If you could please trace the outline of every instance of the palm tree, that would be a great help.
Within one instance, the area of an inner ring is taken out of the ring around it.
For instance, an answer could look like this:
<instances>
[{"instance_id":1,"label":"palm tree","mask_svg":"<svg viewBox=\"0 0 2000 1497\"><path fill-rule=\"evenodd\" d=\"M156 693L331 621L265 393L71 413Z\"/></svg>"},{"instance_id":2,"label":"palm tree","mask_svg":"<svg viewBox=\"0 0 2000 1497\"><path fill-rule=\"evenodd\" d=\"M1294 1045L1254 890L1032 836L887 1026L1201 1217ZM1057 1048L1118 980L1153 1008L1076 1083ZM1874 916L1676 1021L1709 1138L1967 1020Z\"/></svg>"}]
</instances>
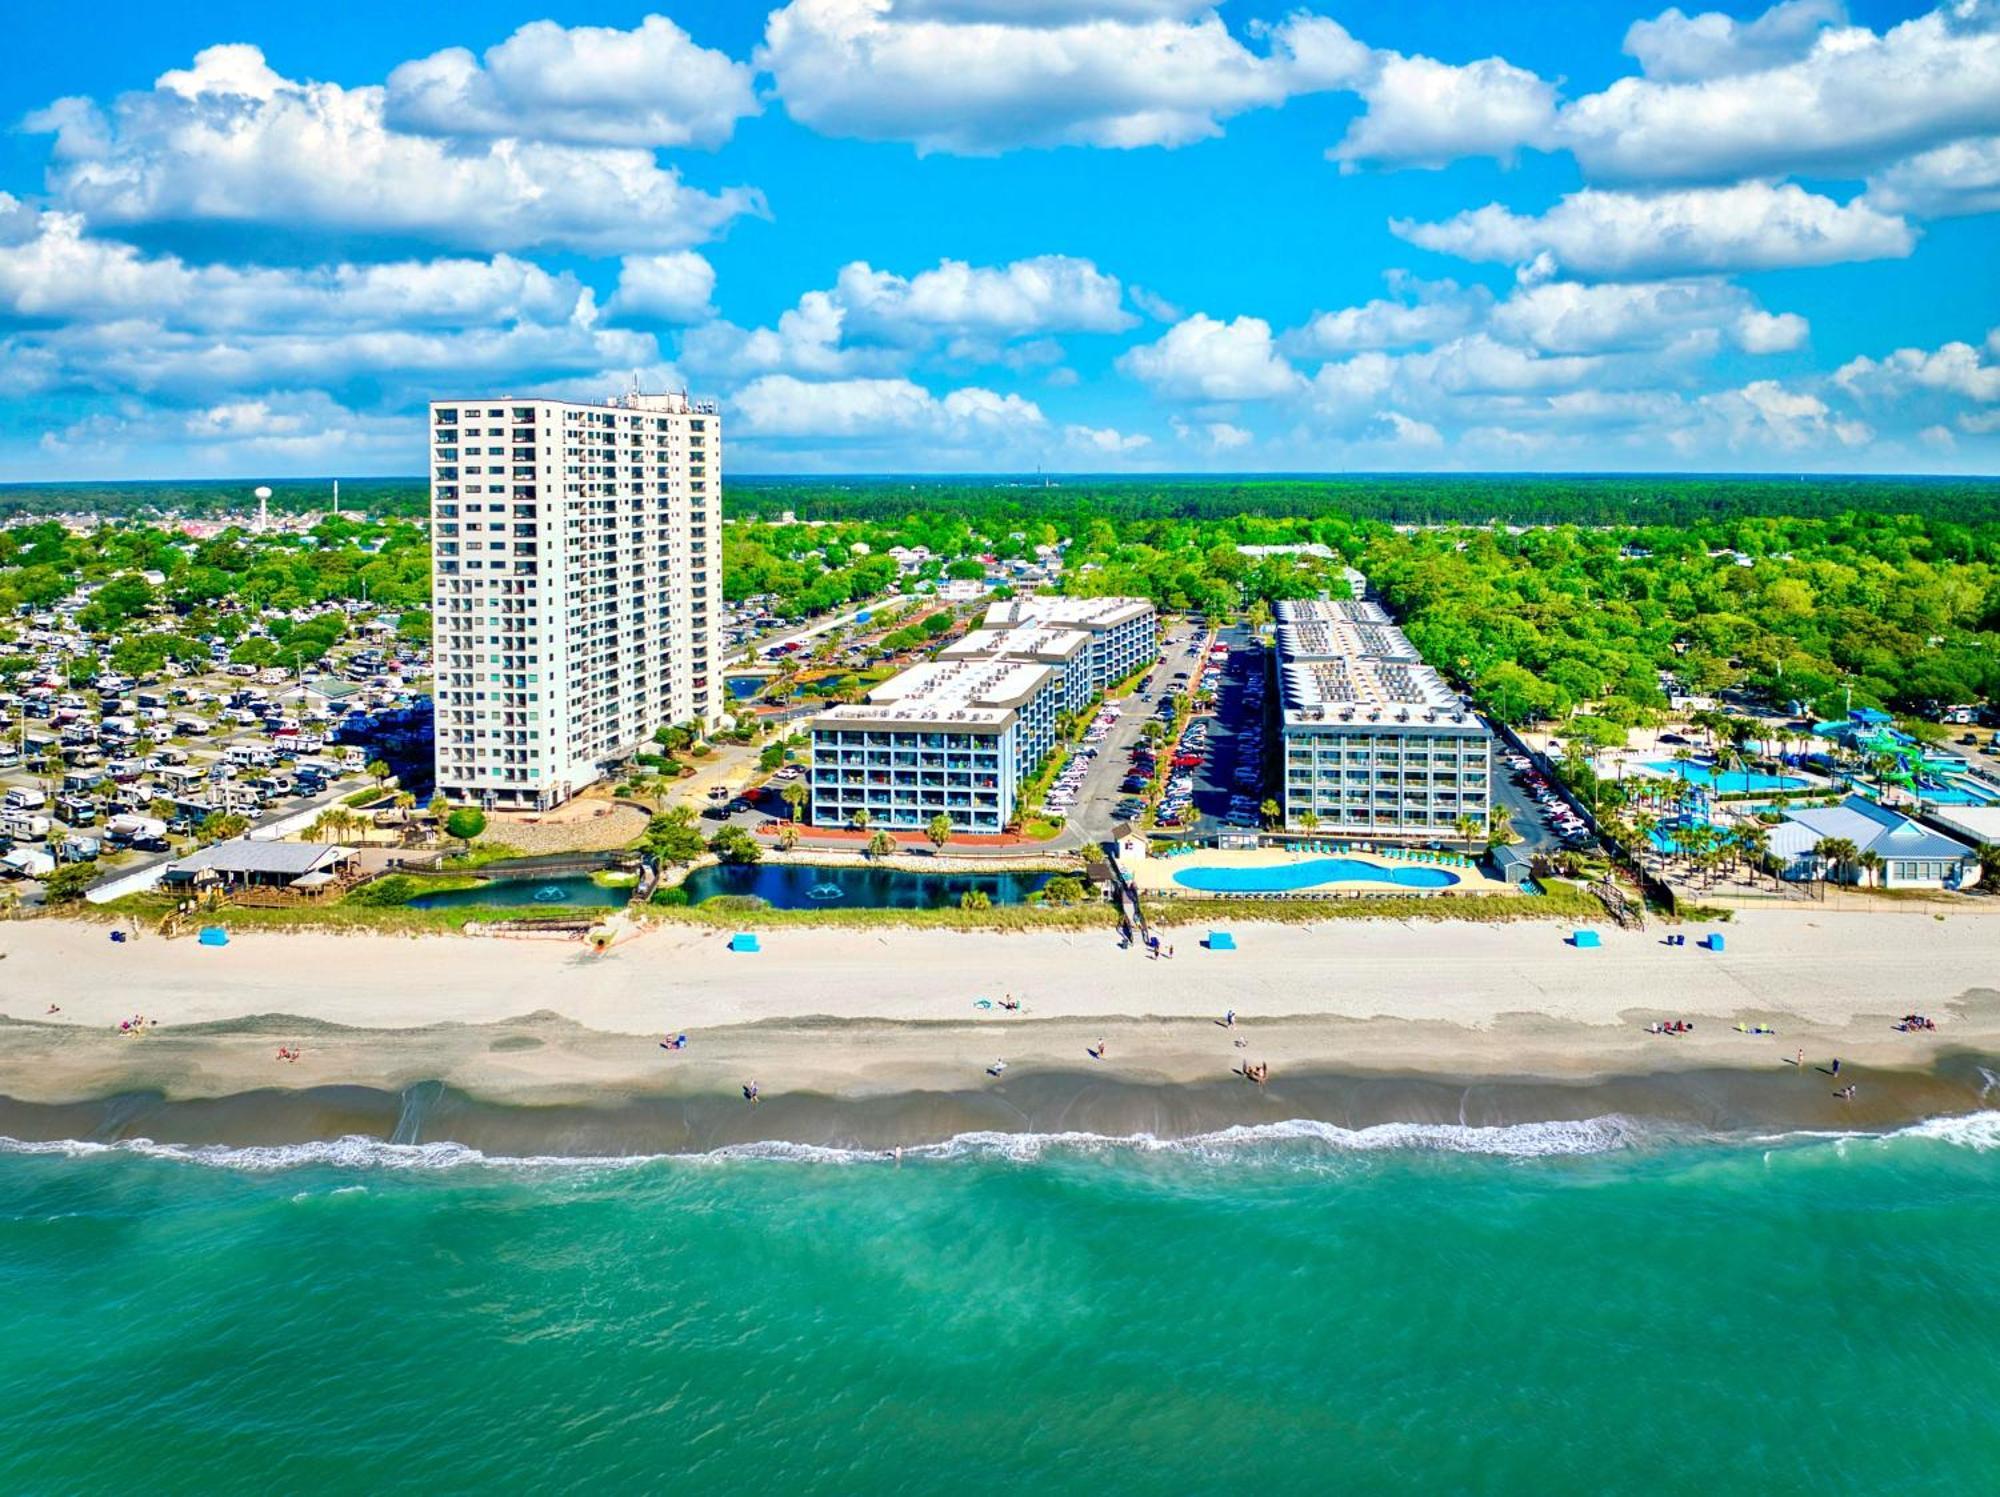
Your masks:
<instances>
[{"instance_id":1,"label":"palm tree","mask_svg":"<svg viewBox=\"0 0 2000 1497\"><path fill-rule=\"evenodd\" d=\"M1267 827L1275 826L1281 815L1281 808L1276 800L1267 798L1260 804L1259 813L1260 817Z\"/></svg>"},{"instance_id":2,"label":"palm tree","mask_svg":"<svg viewBox=\"0 0 2000 1497\"><path fill-rule=\"evenodd\" d=\"M926 828L925 836L940 853L951 839L954 829L951 819L945 812L939 812L931 818Z\"/></svg>"},{"instance_id":3,"label":"palm tree","mask_svg":"<svg viewBox=\"0 0 2000 1497\"><path fill-rule=\"evenodd\" d=\"M1468 851L1470 851L1474 838L1480 827L1479 819L1469 814L1462 812L1455 817L1454 828L1460 840L1465 843Z\"/></svg>"},{"instance_id":4,"label":"palm tree","mask_svg":"<svg viewBox=\"0 0 2000 1497\"><path fill-rule=\"evenodd\" d=\"M1770 856L1769 830L1759 823L1747 822L1738 827L1735 832L1736 842L1745 860L1749 862L1753 869L1767 867Z\"/></svg>"},{"instance_id":5,"label":"palm tree","mask_svg":"<svg viewBox=\"0 0 2000 1497\"><path fill-rule=\"evenodd\" d=\"M1320 819L1316 811L1309 807L1300 813L1297 819L1302 830L1309 836L1315 832Z\"/></svg>"},{"instance_id":6,"label":"palm tree","mask_svg":"<svg viewBox=\"0 0 2000 1497\"><path fill-rule=\"evenodd\" d=\"M1811 852L1822 868L1822 878L1824 878L1824 867L1829 864L1833 866L1838 881L1844 881L1845 871L1859 858L1859 849L1852 840L1842 837L1827 837L1817 840Z\"/></svg>"},{"instance_id":7,"label":"palm tree","mask_svg":"<svg viewBox=\"0 0 2000 1497\"><path fill-rule=\"evenodd\" d=\"M1495 804L1489 810L1487 840L1489 849L1510 844L1513 839L1511 809L1504 804Z\"/></svg>"},{"instance_id":8,"label":"palm tree","mask_svg":"<svg viewBox=\"0 0 2000 1497\"><path fill-rule=\"evenodd\" d=\"M1860 852L1856 861L1859 866L1868 873L1874 886L1879 889L1882 883L1882 875L1886 862L1882 855L1871 848Z\"/></svg>"},{"instance_id":9,"label":"palm tree","mask_svg":"<svg viewBox=\"0 0 2000 1497\"><path fill-rule=\"evenodd\" d=\"M866 855L872 859L878 859L891 854L897 849L897 841L888 831L879 829L869 839L864 850Z\"/></svg>"},{"instance_id":10,"label":"palm tree","mask_svg":"<svg viewBox=\"0 0 2000 1497\"><path fill-rule=\"evenodd\" d=\"M378 758L370 762L366 768L366 773L375 780L377 789L381 789L391 775L392 771L388 763L384 760Z\"/></svg>"},{"instance_id":11,"label":"palm tree","mask_svg":"<svg viewBox=\"0 0 2000 1497\"><path fill-rule=\"evenodd\" d=\"M871 819L870 813L865 806L858 808L852 812L849 819L851 824L856 830L864 831L868 829Z\"/></svg>"},{"instance_id":12,"label":"palm tree","mask_svg":"<svg viewBox=\"0 0 2000 1497\"><path fill-rule=\"evenodd\" d=\"M784 851L789 852L797 846L801 836L795 824L786 823L779 831L776 841L779 848Z\"/></svg>"},{"instance_id":13,"label":"palm tree","mask_svg":"<svg viewBox=\"0 0 2000 1497\"><path fill-rule=\"evenodd\" d=\"M794 780L787 783L782 790L781 795L788 808L791 820L795 822L799 820L801 813L809 798L809 793L803 780Z\"/></svg>"}]
</instances>

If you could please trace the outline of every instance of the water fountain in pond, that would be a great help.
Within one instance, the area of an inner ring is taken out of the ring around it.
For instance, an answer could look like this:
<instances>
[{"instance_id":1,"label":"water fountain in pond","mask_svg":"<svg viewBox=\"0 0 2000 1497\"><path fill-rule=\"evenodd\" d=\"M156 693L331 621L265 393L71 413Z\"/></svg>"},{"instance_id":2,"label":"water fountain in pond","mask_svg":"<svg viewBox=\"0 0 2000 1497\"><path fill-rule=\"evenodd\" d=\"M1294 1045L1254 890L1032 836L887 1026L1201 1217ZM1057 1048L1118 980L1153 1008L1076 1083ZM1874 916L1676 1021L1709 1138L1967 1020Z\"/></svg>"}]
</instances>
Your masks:
<instances>
[{"instance_id":1,"label":"water fountain in pond","mask_svg":"<svg viewBox=\"0 0 2000 1497\"><path fill-rule=\"evenodd\" d=\"M562 886L553 884L544 886L534 891L531 897L535 902L552 903L564 903L568 898L568 891Z\"/></svg>"},{"instance_id":2,"label":"water fountain in pond","mask_svg":"<svg viewBox=\"0 0 2000 1497\"><path fill-rule=\"evenodd\" d=\"M814 884L808 891L808 898L821 902L841 899L845 893L839 884L831 882L820 882Z\"/></svg>"}]
</instances>

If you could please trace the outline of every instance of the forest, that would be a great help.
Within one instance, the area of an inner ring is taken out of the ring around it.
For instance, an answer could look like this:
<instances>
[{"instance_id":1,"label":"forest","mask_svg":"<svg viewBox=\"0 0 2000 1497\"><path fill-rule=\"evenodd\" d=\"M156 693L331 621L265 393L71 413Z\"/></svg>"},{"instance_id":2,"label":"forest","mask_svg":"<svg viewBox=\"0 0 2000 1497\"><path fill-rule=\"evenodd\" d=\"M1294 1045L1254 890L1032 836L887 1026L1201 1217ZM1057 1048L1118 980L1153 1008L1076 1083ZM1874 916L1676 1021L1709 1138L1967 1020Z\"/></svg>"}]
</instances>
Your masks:
<instances>
[{"instance_id":1,"label":"forest","mask_svg":"<svg viewBox=\"0 0 2000 1497\"><path fill-rule=\"evenodd\" d=\"M1832 715L1852 703L1916 715L2000 695L2000 485L1972 480L1533 479L1155 480L1027 489L993 481L740 481L726 490L723 561L725 597L773 596L777 611L795 617L880 595L898 578L891 547L928 547L922 578L982 575L990 559L1032 559L1038 546L1062 546L1062 588L1084 595L1142 593L1170 610L1261 611L1276 600L1343 588L1342 567L1362 569L1429 659L1507 722L1587 712L1615 723L1638 721L1664 705L1666 689L1750 691L1775 707ZM409 638L426 630L430 559L423 526L396 519L328 516L308 536L224 534L191 547L177 533L137 518L78 536L51 522L16 521L0 531L0 615L62 597L77 578L101 583L80 623L114 637L158 602L200 619L225 597L268 611L357 596L402 609ZM123 644L131 662L176 646L150 623ZM1317 554L1244 555L1239 546L1314 547Z\"/></svg>"}]
</instances>

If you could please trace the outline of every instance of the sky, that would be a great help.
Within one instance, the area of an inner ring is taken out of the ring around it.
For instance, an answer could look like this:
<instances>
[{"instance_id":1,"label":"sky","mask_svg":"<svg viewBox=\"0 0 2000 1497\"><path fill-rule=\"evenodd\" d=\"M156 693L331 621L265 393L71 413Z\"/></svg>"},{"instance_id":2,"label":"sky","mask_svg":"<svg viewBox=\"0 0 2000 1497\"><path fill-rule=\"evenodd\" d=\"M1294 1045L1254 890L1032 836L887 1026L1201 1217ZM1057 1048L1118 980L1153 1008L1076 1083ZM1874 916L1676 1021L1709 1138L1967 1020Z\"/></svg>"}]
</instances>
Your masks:
<instances>
[{"instance_id":1,"label":"sky","mask_svg":"<svg viewBox=\"0 0 2000 1497\"><path fill-rule=\"evenodd\" d=\"M1920 5L1809 0L1709 11L1572 0L1401 0L1395 6L1312 0L689 0L552 9L547 3L107 4L16 8L0 110L0 480L420 473L429 399L685 390L721 401L732 473L1543 471L2000 473L2000 0Z\"/></svg>"}]
</instances>

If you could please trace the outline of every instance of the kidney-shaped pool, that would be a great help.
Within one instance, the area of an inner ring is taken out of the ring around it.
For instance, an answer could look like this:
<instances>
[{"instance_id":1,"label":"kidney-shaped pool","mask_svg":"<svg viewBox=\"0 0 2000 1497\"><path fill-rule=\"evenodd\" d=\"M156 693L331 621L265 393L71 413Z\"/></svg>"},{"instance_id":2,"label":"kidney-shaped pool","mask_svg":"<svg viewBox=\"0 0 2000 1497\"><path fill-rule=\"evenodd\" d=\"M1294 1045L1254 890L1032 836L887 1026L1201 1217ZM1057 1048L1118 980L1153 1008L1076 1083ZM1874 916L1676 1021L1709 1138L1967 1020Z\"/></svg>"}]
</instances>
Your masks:
<instances>
[{"instance_id":1,"label":"kidney-shaped pool","mask_svg":"<svg viewBox=\"0 0 2000 1497\"><path fill-rule=\"evenodd\" d=\"M1461 882L1458 875L1440 868L1417 866L1386 866L1357 859L1337 857L1313 859L1299 863L1246 868L1196 867L1174 873L1174 882L1186 888L1209 893L1257 893L1294 892L1328 885L1352 883L1375 883L1415 889L1445 889Z\"/></svg>"}]
</instances>

